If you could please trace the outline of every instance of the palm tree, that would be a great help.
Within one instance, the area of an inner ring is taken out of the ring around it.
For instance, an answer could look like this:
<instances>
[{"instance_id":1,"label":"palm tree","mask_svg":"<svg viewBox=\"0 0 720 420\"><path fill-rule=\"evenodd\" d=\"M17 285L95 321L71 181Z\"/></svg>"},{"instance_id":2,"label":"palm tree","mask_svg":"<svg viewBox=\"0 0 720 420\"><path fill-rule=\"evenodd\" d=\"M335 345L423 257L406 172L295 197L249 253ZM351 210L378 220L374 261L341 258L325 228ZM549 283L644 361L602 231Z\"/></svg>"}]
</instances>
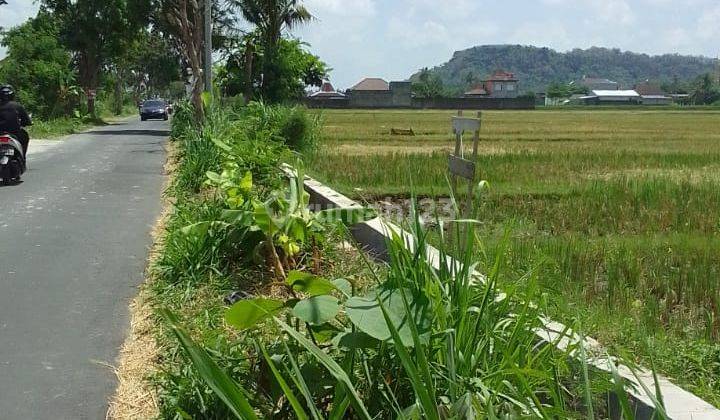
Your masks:
<instances>
[{"instance_id":1,"label":"palm tree","mask_svg":"<svg viewBox=\"0 0 720 420\"><path fill-rule=\"evenodd\" d=\"M298 26L311 21L313 17L300 0L230 0L230 3L240 11L244 19L255 26L261 40L264 52L264 71L263 90L270 100L274 99L274 85L277 79L276 57L279 43L284 31L293 29ZM255 48L253 37L248 37L246 43L245 63L246 77L246 101L252 95L252 82L247 78L252 76L253 59Z\"/></svg>"}]
</instances>

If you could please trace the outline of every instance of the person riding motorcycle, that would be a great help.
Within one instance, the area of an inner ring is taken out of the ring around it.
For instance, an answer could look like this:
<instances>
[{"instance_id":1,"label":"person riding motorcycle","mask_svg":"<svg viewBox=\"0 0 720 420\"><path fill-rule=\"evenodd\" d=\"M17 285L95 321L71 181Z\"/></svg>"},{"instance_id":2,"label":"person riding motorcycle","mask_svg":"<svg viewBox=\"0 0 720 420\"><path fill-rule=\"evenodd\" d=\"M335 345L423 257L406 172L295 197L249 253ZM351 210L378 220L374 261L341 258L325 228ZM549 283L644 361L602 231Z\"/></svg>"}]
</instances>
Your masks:
<instances>
[{"instance_id":1,"label":"person riding motorcycle","mask_svg":"<svg viewBox=\"0 0 720 420\"><path fill-rule=\"evenodd\" d=\"M32 120L24 107L15 101L15 93L13 87L8 85L4 85L0 87L0 133L7 133L12 135L17 138L22 145L23 149L23 153L26 157L30 139L28 133L22 128L32 125Z\"/></svg>"}]
</instances>

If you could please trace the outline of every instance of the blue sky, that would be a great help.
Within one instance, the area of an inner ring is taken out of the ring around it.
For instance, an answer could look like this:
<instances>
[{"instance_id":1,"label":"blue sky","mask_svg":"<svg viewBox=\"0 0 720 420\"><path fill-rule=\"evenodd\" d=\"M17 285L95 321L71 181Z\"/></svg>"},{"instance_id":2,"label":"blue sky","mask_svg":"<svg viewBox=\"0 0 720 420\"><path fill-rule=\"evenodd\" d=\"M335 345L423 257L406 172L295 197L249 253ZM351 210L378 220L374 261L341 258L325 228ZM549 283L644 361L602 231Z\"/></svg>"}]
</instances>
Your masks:
<instances>
[{"instance_id":1,"label":"blue sky","mask_svg":"<svg viewBox=\"0 0 720 420\"><path fill-rule=\"evenodd\" d=\"M454 51L478 45L507 43L550 47L562 51L593 46L613 47L652 54L669 53L694 54L717 57L720 53L720 0L477 0L305 0L305 4L318 20L295 31L295 35L312 44L312 50L333 67L332 82L339 88L347 88L363 77L375 76L393 80L406 78L419 68L441 64L450 59ZM31 0L8 0L10 4L0 7L0 26L9 26L33 14L36 8Z\"/></svg>"}]
</instances>

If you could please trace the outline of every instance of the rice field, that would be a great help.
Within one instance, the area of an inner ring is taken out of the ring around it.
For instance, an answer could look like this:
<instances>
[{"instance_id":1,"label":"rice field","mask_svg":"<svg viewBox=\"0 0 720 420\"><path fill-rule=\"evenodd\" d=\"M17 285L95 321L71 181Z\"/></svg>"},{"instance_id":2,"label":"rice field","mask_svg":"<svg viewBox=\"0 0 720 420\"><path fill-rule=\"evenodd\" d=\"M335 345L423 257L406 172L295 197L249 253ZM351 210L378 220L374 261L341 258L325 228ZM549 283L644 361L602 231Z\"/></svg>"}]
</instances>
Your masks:
<instances>
[{"instance_id":1,"label":"rice field","mask_svg":"<svg viewBox=\"0 0 720 420\"><path fill-rule=\"evenodd\" d=\"M492 186L480 203L481 234L490 252L508 225L513 229L507 268L519 279L530 270L537 271L558 319L578 319L586 330L611 348L647 365L653 360L658 369L713 403L720 404L720 176L720 111L642 110L484 111L479 161L481 176ZM442 111L340 111L323 111L324 141L308 166L313 175L349 195L369 202L394 200L414 193L421 196L447 196L447 153L455 147L449 118L455 113ZM392 128L413 129L414 136L391 136Z\"/></svg>"}]
</instances>

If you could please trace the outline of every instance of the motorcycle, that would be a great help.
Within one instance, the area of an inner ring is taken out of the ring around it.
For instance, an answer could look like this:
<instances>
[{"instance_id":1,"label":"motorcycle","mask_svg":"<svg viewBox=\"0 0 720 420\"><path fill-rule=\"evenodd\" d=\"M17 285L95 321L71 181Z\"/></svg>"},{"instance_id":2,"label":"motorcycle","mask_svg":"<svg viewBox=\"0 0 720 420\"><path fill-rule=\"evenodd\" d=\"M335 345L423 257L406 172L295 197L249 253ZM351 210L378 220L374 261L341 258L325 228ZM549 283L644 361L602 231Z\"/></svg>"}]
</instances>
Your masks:
<instances>
[{"instance_id":1,"label":"motorcycle","mask_svg":"<svg viewBox=\"0 0 720 420\"><path fill-rule=\"evenodd\" d=\"M26 158L23 152L23 147L19 140L12 135L7 133L0 133L0 181L5 185L19 182L26 169Z\"/></svg>"}]
</instances>

